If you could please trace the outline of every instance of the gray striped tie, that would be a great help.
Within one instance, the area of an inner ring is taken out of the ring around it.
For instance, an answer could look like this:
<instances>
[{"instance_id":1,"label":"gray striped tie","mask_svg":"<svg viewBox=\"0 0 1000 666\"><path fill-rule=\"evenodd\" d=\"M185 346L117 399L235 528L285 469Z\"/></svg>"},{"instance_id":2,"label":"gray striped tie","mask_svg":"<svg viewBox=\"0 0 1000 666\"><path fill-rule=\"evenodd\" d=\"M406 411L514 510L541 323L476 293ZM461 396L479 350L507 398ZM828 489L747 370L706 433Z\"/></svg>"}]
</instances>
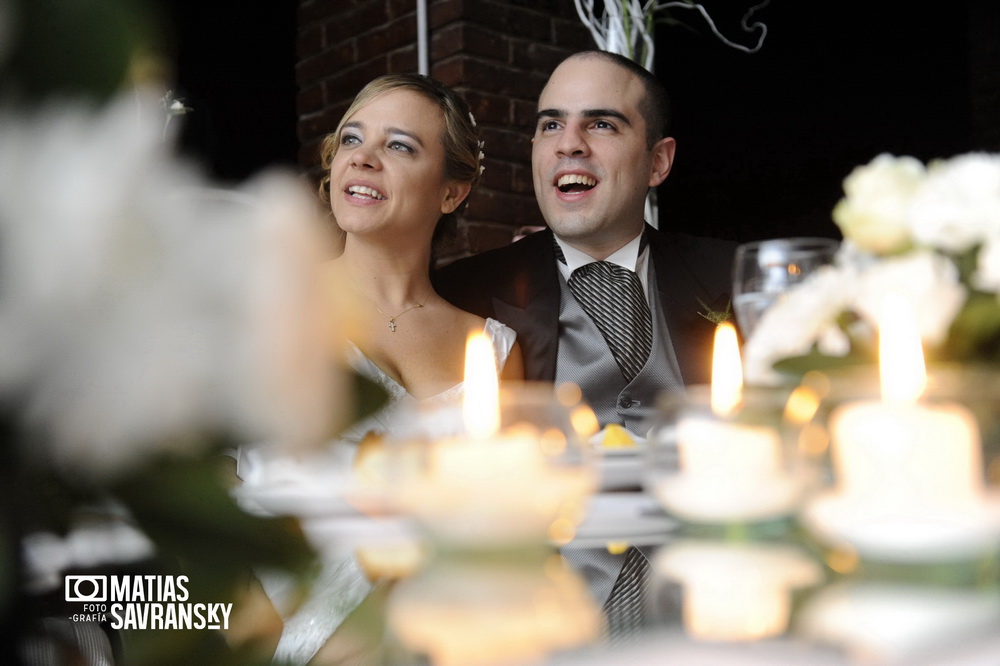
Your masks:
<instances>
[{"instance_id":1,"label":"gray striped tie","mask_svg":"<svg viewBox=\"0 0 1000 666\"><path fill-rule=\"evenodd\" d=\"M644 617L647 583L651 568L645 557L637 547L631 545L627 552L621 569L612 591L603 608L607 621L607 635L610 644L615 645L630 642L638 636L644 625Z\"/></svg>"},{"instance_id":2,"label":"gray striped tie","mask_svg":"<svg viewBox=\"0 0 1000 666\"><path fill-rule=\"evenodd\" d=\"M609 262L598 261L589 263L574 270L567 283L582 308L597 326L608 345L625 379L630 382L644 366L652 348L652 324L650 310L639 279L635 272Z\"/></svg>"}]
</instances>

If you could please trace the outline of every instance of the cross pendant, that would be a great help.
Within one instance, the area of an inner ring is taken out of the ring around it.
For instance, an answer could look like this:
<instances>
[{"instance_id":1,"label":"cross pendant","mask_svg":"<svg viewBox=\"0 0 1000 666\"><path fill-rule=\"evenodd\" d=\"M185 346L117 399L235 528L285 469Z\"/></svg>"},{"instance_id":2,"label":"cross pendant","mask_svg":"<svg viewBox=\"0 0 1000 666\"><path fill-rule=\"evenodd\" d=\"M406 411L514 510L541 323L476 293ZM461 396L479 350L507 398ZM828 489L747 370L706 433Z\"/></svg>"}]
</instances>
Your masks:
<instances>
[{"instance_id":1,"label":"cross pendant","mask_svg":"<svg viewBox=\"0 0 1000 666\"><path fill-rule=\"evenodd\" d=\"M395 323L394 318L390 318L388 322L388 326L389 326L391 332L395 332L396 328L396 324Z\"/></svg>"}]
</instances>

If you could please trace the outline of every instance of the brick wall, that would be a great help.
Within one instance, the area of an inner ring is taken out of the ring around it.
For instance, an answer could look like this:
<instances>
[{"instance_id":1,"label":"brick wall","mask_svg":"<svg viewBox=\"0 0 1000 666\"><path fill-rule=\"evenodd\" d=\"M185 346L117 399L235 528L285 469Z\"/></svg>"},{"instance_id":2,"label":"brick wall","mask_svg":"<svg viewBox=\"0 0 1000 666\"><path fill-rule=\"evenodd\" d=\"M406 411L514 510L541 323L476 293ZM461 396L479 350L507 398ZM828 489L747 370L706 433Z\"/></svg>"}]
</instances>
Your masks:
<instances>
[{"instance_id":1,"label":"brick wall","mask_svg":"<svg viewBox=\"0 0 1000 666\"><path fill-rule=\"evenodd\" d=\"M469 102L486 143L485 175L459 221L459 236L439 253L443 260L507 244L520 226L543 224L532 191L530 167L530 143L537 98L550 70L567 54L594 44L577 16L572 0L428 0L428 14L431 76L457 89ZM296 78L300 164L318 179L318 146L324 135L333 130L355 94L369 81L380 74L418 71L416 0L299 0Z\"/></svg>"}]
</instances>

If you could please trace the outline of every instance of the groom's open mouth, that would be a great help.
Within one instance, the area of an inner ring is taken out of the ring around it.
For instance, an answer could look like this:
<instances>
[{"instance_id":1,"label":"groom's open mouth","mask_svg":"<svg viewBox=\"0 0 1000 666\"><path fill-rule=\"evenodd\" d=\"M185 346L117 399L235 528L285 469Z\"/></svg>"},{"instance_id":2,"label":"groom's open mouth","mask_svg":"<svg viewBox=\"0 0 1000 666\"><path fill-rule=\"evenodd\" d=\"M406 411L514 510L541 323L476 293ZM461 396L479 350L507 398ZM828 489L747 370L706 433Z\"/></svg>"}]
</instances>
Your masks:
<instances>
[{"instance_id":1,"label":"groom's open mouth","mask_svg":"<svg viewBox=\"0 0 1000 666\"><path fill-rule=\"evenodd\" d=\"M587 175L586 174L564 174L559 176L555 184L558 190L563 194L582 193L591 190L598 184L597 180Z\"/></svg>"}]
</instances>

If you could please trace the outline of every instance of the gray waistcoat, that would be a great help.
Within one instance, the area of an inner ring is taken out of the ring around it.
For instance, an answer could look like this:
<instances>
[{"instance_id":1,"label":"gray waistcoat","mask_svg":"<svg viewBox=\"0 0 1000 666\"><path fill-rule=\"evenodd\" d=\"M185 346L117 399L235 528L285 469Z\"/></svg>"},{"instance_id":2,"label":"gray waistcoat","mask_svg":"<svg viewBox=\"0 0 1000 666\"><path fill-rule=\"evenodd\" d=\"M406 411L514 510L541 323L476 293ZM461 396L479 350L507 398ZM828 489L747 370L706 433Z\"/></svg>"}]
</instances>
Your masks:
<instances>
[{"instance_id":1,"label":"gray waistcoat","mask_svg":"<svg viewBox=\"0 0 1000 666\"><path fill-rule=\"evenodd\" d=\"M594 410L602 426L611 423L621 424L634 433L645 437L646 420L653 415L656 396L665 390L684 390L679 368L656 291L655 273L650 259L647 270L648 299L653 322L653 347L645 366L631 382L626 382L607 344L599 330L579 304L560 274L561 288L556 383L570 381L580 385L584 397Z\"/></svg>"}]
</instances>

